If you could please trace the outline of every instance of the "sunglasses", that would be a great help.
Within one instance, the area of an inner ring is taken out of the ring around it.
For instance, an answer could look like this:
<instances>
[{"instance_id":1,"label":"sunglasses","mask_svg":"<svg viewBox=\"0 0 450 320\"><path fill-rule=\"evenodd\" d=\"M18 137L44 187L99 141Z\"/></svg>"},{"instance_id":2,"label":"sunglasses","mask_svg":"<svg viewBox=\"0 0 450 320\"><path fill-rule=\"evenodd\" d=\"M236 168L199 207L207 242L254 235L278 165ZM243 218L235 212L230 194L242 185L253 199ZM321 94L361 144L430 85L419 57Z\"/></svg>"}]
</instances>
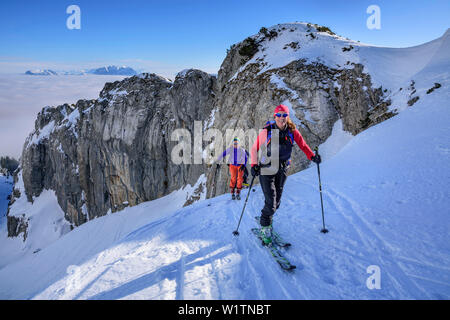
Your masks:
<instances>
[{"instance_id":1,"label":"sunglasses","mask_svg":"<svg viewBox=\"0 0 450 320\"><path fill-rule=\"evenodd\" d=\"M281 117L285 118L289 115L286 113L282 114L278 113L276 113L275 116L277 117Z\"/></svg>"}]
</instances>

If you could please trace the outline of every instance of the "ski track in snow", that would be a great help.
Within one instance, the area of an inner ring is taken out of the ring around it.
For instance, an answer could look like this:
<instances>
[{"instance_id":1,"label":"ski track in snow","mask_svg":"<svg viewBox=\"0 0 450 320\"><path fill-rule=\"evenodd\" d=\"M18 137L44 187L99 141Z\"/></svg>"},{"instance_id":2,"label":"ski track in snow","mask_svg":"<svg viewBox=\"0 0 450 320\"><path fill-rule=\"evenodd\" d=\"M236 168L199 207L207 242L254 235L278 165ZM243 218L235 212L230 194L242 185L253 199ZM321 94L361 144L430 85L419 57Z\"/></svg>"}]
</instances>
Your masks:
<instances>
[{"instance_id":1,"label":"ski track in snow","mask_svg":"<svg viewBox=\"0 0 450 320\"><path fill-rule=\"evenodd\" d=\"M362 206L335 185L325 183L323 192L326 223L331 233L324 235L320 233L321 217L318 187L313 174L306 177L290 177L283 195L282 204L274 217L274 227L293 244L291 248L283 249L288 259L298 268L292 272L283 271L250 230L257 225L253 217L260 214L264 199L259 185L254 186L255 192L244 190L241 201L231 201L228 194L201 202L127 232L127 215L111 215L117 223L111 246L89 257L59 280L28 297L51 299L320 299L379 298L383 299L400 298L435 298L423 285L433 283L444 288L450 285L444 280L437 280L434 273L440 272L448 282L450 271L448 267L403 256L399 250L382 235L375 224L370 223L363 214L370 209ZM373 264L381 266L383 291L378 292L365 289L366 268ZM232 232L237 225L248 191L250 195L241 223L238 237L233 237ZM94 241L95 235L110 231L106 224L98 223L95 234L89 233L89 241Z\"/></svg>"},{"instance_id":2,"label":"ski track in snow","mask_svg":"<svg viewBox=\"0 0 450 320\"><path fill-rule=\"evenodd\" d=\"M389 287L380 298L407 298L430 297L400 264L407 260L393 255L393 249L361 215L362 208L348 196L328 185L323 195L328 217L341 218L340 229L345 230L344 237L335 242L331 238L338 231L331 226L329 235L319 234L320 205L313 202L318 202L317 191L318 187L311 182L302 181L302 191L308 200L301 204L295 194L288 191L283 195L282 206L275 216L275 227L294 244L290 249L282 249L297 269L293 272L284 272L249 229L256 226L253 216L258 215L264 200L259 185L253 187L258 191L245 190L241 201L229 201L229 194L214 203L216 210L201 220L193 219L197 209L193 208L187 213L180 210L172 216L155 221L125 235L121 226L114 237L115 243L107 250L103 251L79 267L85 278L76 280L66 276L61 285L46 290L34 298L97 299L260 299L350 298L352 293L338 288L343 284L364 290L366 275L364 262L381 265L386 275L383 279L383 284ZM231 233L237 225L247 191L251 193L241 224L239 237L234 237ZM214 241L194 239L206 230L213 230L217 237ZM297 231L313 220L317 228L306 233ZM286 208L300 206L304 208L288 216ZM305 214L305 207L315 212L314 218ZM177 235L169 239L170 229L177 230ZM363 246L361 255L353 248ZM362 267L363 272L358 276L357 267ZM421 292L419 296L411 296L411 292ZM122 226L126 221L123 215L120 219ZM233 279L235 273L240 275L238 279ZM422 262L412 261L423 267ZM317 295L323 289L324 295ZM293 221L284 225L283 221ZM72 287L66 287L72 281Z\"/></svg>"},{"instance_id":3,"label":"ski track in snow","mask_svg":"<svg viewBox=\"0 0 450 320\"><path fill-rule=\"evenodd\" d=\"M349 216L345 214L346 210L344 209L340 211L343 215L357 231L369 252L375 252L378 256L377 258L381 265L388 265L390 269L391 280L400 279L405 282L397 288L408 288L407 292L398 292L397 297L399 293L407 297L408 292L414 292L421 291L426 296L428 296L427 292L416 284L413 280L406 276L405 271L395 260L397 259L392 256L389 243L382 238L359 213L361 211L357 203L341 193L329 188L330 192L335 194L335 197L331 196L330 199L339 207L338 201L341 200L348 205L344 207L349 209L353 214ZM353 218L358 221L354 223L350 220Z\"/></svg>"},{"instance_id":4,"label":"ski track in snow","mask_svg":"<svg viewBox=\"0 0 450 320\"><path fill-rule=\"evenodd\" d=\"M210 215L203 215L200 220L195 218L197 211L208 207L209 200L143 226L129 233L124 233L125 216L117 218L121 227L116 231L114 244L77 267L84 277L77 278L76 272L65 277L34 298L70 299L265 299L370 298L372 292L365 288L365 268L371 264L382 265L384 293L374 295L379 298L432 298L416 280L435 281L428 276L412 277L403 263L415 264L420 268L430 267L421 262L397 256L394 249L362 215L363 208L347 195L328 184L324 192L324 204L330 233L325 235L319 233L321 220L318 187L312 180L301 180L301 200L289 187L283 196L282 205L275 215L274 224L278 231L293 243L292 248L282 249L297 269L292 272L283 271L250 230L257 225L253 218L262 209L263 197L259 185L255 185L256 192L245 190L241 201L231 201L228 194L215 199ZM233 237L232 232L237 225L247 191L251 193L242 219L239 237ZM203 237L207 230L217 236L213 240ZM340 219L339 227L343 234L334 229L335 219ZM98 232L108 232L103 225L99 224ZM444 269L435 265L430 265L438 270ZM441 286L448 283L436 281Z\"/></svg>"},{"instance_id":5,"label":"ski track in snow","mask_svg":"<svg viewBox=\"0 0 450 320\"><path fill-rule=\"evenodd\" d=\"M389 244L385 241L377 233L364 219L359 213L361 211L356 202L341 193L336 192L330 187L325 195L328 196L334 206L337 210L348 222L358 235L359 240L365 245L367 252L376 253L376 258L373 258L377 265L389 265L389 275L392 281L396 281L396 279L406 279L404 270L399 266L391 256L389 249ZM419 287L411 280L396 286L398 288L409 288L413 287L414 291L421 290L426 296L427 294L423 289ZM392 296L407 296L411 290L404 292L397 292Z\"/></svg>"}]
</instances>

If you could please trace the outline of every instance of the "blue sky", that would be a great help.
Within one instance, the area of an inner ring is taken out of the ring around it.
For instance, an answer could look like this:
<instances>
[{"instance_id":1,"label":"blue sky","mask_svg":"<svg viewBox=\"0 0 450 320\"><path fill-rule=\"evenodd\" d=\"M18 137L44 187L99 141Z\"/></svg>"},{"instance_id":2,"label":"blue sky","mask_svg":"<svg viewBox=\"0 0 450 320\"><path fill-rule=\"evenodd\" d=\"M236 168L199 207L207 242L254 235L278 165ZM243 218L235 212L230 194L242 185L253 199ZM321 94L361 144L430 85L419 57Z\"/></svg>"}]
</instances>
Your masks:
<instances>
[{"instance_id":1,"label":"blue sky","mask_svg":"<svg viewBox=\"0 0 450 320\"><path fill-rule=\"evenodd\" d=\"M258 32L261 27L269 27L278 23L305 21L327 26L337 34L366 43L383 46L404 47L420 44L441 36L449 26L450 0L412 1L381 1L377 0L343 1L296 1L196 0L172 0L160 1L148 0L108 1L60 0L18 1L3 1L0 5L0 73L21 72L34 68L75 69L113 64L127 65L168 76L186 68L193 67L216 73L230 45ZM72 4L78 5L81 10L81 30L69 30L66 26L67 15L66 8ZM369 16L366 12L367 7L372 4L379 5L381 12L381 30L369 30L366 26L366 21Z\"/></svg>"}]
</instances>

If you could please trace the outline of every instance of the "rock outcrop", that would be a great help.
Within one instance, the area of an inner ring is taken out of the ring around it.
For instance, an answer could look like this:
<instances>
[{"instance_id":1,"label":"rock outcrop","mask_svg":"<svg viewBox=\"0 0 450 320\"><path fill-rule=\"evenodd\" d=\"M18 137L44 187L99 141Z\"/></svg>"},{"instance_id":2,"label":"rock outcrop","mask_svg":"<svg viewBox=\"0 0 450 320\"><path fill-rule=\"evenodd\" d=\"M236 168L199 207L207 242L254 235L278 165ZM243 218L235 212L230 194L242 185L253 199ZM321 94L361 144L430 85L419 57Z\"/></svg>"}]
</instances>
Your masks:
<instances>
[{"instance_id":1,"label":"rock outcrop","mask_svg":"<svg viewBox=\"0 0 450 320\"><path fill-rule=\"evenodd\" d=\"M201 164L185 165L174 165L171 160L171 150L178 141L171 141L171 134L175 128L185 128L190 131L194 130L194 120L204 121L212 108L214 96L215 77L198 70L191 70L171 82L155 74L145 74L106 84L97 100L80 100L74 105L65 104L54 108L46 107L38 115L35 125L35 130L27 139L24 145L21 161L22 175L28 200L32 201L45 189L55 189L59 204L65 213L65 217L74 227L96 217L163 196L188 184L194 185L201 174L205 172L205 166ZM23 228L16 226L10 229L23 232Z\"/></svg>"}]
</instances>

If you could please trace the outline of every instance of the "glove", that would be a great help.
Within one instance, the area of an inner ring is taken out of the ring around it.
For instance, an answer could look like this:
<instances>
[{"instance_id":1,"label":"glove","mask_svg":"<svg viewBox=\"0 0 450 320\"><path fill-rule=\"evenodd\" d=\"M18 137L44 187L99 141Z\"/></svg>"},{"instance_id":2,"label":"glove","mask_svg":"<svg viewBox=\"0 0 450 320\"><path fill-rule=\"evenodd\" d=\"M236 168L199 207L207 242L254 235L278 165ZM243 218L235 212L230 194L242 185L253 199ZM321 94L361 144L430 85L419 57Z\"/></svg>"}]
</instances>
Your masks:
<instances>
[{"instance_id":1,"label":"glove","mask_svg":"<svg viewBox=\"0 0 450 320\"><path fill-rule=\"evenodd\" d=\"M218 169L220 168L220 164L218 162L216 165L217 170Z\"/></svg>"},{"instance_id":2,"label":"glove","mask_svg":"<svg viewBox=\"0 0 450 320\"><path fill-rule=\"evenodd\" d=\"M315 163L319 164L321 163L321 159L320 155L316 154L318 155L314 155L311 159L311 161L315 162Z\"/></svg>"},{"instance_id":3,"label":"glove","mask_svg":"<svg viewBox=\"0 0 450 320\"><path fill-rule=\"evenodd\" d=\"M239 167L239 171L244 171L245 167L245 165L243 164Z\"/></svg>"},{"instance_id":4,"label":"glove","mask_svg":"<svg viewBox=\"0 0 450 320\"><path fill-rule=\"evenodd\" d=\"M259 175L260 173L260 167L259 165L255 165L251 167L251 173L253 177L254 175L254 177Z\"/></svg>"}]
</instances>

